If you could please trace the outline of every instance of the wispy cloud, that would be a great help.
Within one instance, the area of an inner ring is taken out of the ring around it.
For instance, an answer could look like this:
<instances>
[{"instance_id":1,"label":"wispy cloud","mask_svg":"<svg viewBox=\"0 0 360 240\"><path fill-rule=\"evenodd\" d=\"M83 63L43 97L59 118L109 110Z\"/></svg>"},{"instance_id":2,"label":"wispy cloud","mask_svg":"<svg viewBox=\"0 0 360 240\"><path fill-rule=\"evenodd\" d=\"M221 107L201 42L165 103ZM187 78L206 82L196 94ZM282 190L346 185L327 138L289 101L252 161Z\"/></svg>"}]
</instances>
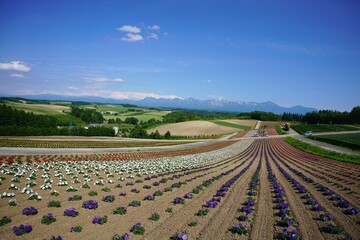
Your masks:
<instances>
[{"instance_id":1,"label":"wispy cloud","mask_svg":"<svg viewBox=\"0 0 360 240\"><path fill-rule=\"evenodd\" d=\"M124 82L124 79L120 78L117 78L112 80L115 82Z\"/></svg>"},{"instance_id":2,"label":"wispy cloud","mask_svg":"<svg viewBox=\"0 0 360 240\"><path fill-rule=\"evenodd\" d=\"M12 61L9 63L0 63L0 70L12 70L16 71L27 72L31 70L31 67L26 65L26 64L20 61Z\"/></svg>"},{"instance_id":3,"label":"wispy cloud","mask_svg":"<svg viewBox=\"0 0 360 240\"><path fill-rule=\"evenodd\" d=\"M207 79L209 80L203 80L203 83L209 84L213 83L213 80Z\"/></svg>"},{"instance_id":4,"label":"wispy cloud","mask_svg":"<svg viewBox=\"0 0 360 240\"><path fill-rule=\"evenodd\" d=\"M79 88L74 86L68 86L67 89L72 90L79 90Z\"/></svg>"},{"instance_id":5,"label":"wispy cloud","mask_svg":"<svg viewBox=\"0 0 360 240\"><path fill-rule=\"evenodd\" d=\"M268 48L279 50L284 52L295 53L300 53L304 54L313 55L320 53L321 50L323 50L319 47L309 47L296 44L274 43L276 42L261 42L260 44Z\"/></svg>"},{"instance_id":6,"label":"wispy cloud","mask_svg":"<svg viewBox=\"0 0 360 240\"><path fill-rule=\"evenodd\" d=\"M86 84L84 87L87 89L97 89L97 90L101 89L105 89L109 84L113 83L120 83L125 82L125 80L121 78L111 78L100 76L96 76L94 77L83 77L82 79L86 80Z\"/></svg>"},{"instance_id":7,"label":"wispy cloud","mask_svg":"<svg viewBox=\"0 0 360 240\"><path fill-rule=\"evenodd\" d=\"M149 34L148 39L158 40L158 35L154 33L150 33L150 36Z\"/></svg>"},{"instance_id":8,"label":"wispy cloud","mask_svg":"<svg viewBox=\"0 0 360 240\"><path fill-rule=\"evenodd\" d=\"M124 41L129 42L135 42L142 41L143 39L143 38L140 34L128 33L127 32L126 37L120 38Z\"/></svg>"},{"instance_id":9,"label":"wispy cloud","mask_svg":"<svg viewBox=\"0 0 360 240\"><path fill-rule=\"evenodd\" d=\"M141 31L141 29L135 26L128 25L124 25L121 27L117 28L117 30L125 32L134 33L140 33Z\"/></svg>"},{"instance_id":10,"label":"wispy cloud","mask_svg":"<svg viewBox=\"0 0 360 240\"><path fill-rule=\"evenodd\" d=\"M10 74L10 77L15 78L24 78L24 76L25 75L21 74L13 73L15 74Z\"/></svg>"},{"instance_id":11,"label":"wispy cloud","mask_svg":"<svg viewBox=\"0 0 360 240\"><path fill-rule=\"evenodd\" d=\"M108 97L114 98L117 99L129 99L138 100L143 99L147 97L150 97L158 99L161 98L170 99L179 98L181 98L175 95L164 95L151 92L129 92L115 91L111 91L113 92L108 92Z\"/></svg>"},{"instance_id":12,"label":"wispy cloud","mask_svg":"<svg viewBox=\"0 0 360 240\"><path fill-rule=\"evenodd\" d=\"M117 68L116 69L116 70L128 72L134 72L132 73L139 72L156 73L164 72L166 70L162 68L150 68L134 67L119 67Z\"/></svg>"},{"instance_id":13,"label":"wispy cloud","mask_svg":"<svg viewBox=\"0 0 360 240\"><path fill-rule=\"evenodd\" d=\"M158 25L151 25L153 26L148 26L147 29L152 30L158 30L156 31L160 30L160 26Z\"/></svg>"}]
</instances>

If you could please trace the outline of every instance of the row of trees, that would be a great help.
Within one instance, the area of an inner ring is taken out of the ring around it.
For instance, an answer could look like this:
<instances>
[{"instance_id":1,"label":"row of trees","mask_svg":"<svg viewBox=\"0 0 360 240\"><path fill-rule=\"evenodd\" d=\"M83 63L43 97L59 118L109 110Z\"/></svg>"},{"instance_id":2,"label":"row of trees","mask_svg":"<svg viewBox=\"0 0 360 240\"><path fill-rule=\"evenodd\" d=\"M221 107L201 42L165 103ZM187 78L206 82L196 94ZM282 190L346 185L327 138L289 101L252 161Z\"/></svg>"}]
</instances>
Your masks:
<instances>
[{"instance_id":1,"label":"row of trees","mask_svg":"<svg viewBox=\"0 0 360 240\"><path fill-rule=\"evenodd\" d=\"M331 110L323 110L312 112L306 113L305 115L299 114L297 114L285 113L281 115L281 120L284 121L299 121L304 123L313 124L360 124L360 106L357 106L353 108L351 112L342 112Z\"/></svg>"},{"instance_id":2,"label":"row of trees","mask_svg":"<svg viewBox=\"0 0 360 240\"><path fill-rule=\"evenodd\" d=\"M57 127L62 124L58 119L53 116L43 115L37 115L13 108L4 104L0 104L0 136L38 136L61 135L91 136L113 136L116 134L112 128L102 127L91 127L87 129L79 127L73 128L61 127L63 128Z\"/></svg>"},{"instance_id":3,"label":"row of trees","mask_svg":"<svg viewBox=\"0 0 360 240\"><path fill-rule=\"evenodd\" d=\"M71 106L70 109L70 113L71 115L81 119L83 121L87 123L103 123L104 121L103 115L99 112L93 109L82 109L78 107L74 106Z\"/></svg>"},{"instance_id":4,"label":"row of trees","mask_svg":"<svg viewBox=\"0 0 360 240\"><path fill-rule=\"evenodd\" d=\"M52 116L40 115L36 115L32 113L28 113L24 111L15 109L11 107L4 104L0 104L0 126L10 126L8 125L17 126L28 126L46 128L56 127L58 123L56 119Z\"/></svg>"},{"instance_id":5,"label":"row of trees","mask_svg":"<svg viewBox=\"0 0 360 240\"><path fill-rule=\"evenodd\" d=\"M171 133L168 131L163 135L160 134L157 129L155 132L151 132L149 135L147 132L142 126L137 125L137 126L130 131L129 137L134 138L141 138L148 139L146 138L155 139L171 139Z\"/></svg>"},{"instance_id":6,"label":"row of trees","mask_svg":"<svg viewBox=\"0 0 360 240\"><path fill-rule=\"evenodd\" d=\"M116 135L113 129L105 127L92 127L87 129L81 127L75 128L68 129L70 128L46 128L42 127L22 126L0 126L0 136L108 136L112 137Z\"/></svg>"}]
</instances>

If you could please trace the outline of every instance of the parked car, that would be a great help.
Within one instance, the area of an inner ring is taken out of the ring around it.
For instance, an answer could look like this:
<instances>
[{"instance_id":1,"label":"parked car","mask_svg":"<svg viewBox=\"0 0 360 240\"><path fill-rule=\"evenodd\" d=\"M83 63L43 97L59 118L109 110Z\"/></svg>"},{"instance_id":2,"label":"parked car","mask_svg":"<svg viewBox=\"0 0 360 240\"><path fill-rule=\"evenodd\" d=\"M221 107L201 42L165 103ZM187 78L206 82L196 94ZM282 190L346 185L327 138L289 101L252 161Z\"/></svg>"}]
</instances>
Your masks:
<instances>
[{"instance_id":1,"label":"parked car","mask_svg":"<svg viewBox=\"0 0 360 240\"><path fill-rule=\"evenodd\" d=\"M304 134L304 136L312 136L312 131L306 131Z\"/></svg>"}]
</instances>

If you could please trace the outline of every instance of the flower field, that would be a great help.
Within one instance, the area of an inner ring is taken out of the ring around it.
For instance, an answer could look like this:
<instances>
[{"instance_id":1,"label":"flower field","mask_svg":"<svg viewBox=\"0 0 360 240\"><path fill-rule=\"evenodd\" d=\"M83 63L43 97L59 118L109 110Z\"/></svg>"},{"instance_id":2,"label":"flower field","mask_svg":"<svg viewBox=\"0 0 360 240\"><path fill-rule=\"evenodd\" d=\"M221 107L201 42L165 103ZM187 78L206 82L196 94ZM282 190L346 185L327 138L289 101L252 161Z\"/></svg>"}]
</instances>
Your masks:
<instances>
[{"instance_id":1,"label":"flower field","mask_svg":"<svg viewBox=\"0 0 360 240\"><path fill-rule=\"evenodd\" d=\"M62 158L58 156L34 156L27 162L25 156L3 157L3 162L0 168L0 201L1 213L0 235L2 239L360 239L360 166L321 158L295 149L281 139L267 140L242 140L229 145L224 145L213 151L173 152L143 155L127 155L123 158L117 153L90 155L67 156Z\"/></svg>"}]
</instances>

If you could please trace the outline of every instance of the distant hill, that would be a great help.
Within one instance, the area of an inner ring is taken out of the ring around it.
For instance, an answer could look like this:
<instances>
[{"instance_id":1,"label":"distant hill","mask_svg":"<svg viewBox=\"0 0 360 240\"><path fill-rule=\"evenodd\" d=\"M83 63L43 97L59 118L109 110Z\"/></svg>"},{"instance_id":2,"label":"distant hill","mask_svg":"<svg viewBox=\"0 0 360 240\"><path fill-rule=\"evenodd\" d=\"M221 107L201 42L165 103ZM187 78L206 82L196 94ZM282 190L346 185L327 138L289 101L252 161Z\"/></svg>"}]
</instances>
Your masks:
<instances>
[{"instance_id":1,"label":"distant hill","mask_svg":"<svg viewBox=\"0 0 360 240\"><path fill-rule=\"evenodd\" d=\"M166 99L162 98L158 99L149 97L141 100L119 99L115 99L92 96L68 96L47 94L45 95L31 95L15 96L28 99L47 100L72 101L80 101L98 103L121 104L131 104L144 107L175 109L179 108L182 109L203 110L225 112L233 112L237 113L242 112L260 111L271 112L278 114L286 112L301 114L304 114L308 112L317 111L315 108L300 106L300 105L292 107L282 107L270 101L258 103L256 102L234 101L226 100L201 100L193 98L182 99L178 98L172 99ZM13 96L4 96L7 97L15 97Z\"/></svg>"}]
</instances>

